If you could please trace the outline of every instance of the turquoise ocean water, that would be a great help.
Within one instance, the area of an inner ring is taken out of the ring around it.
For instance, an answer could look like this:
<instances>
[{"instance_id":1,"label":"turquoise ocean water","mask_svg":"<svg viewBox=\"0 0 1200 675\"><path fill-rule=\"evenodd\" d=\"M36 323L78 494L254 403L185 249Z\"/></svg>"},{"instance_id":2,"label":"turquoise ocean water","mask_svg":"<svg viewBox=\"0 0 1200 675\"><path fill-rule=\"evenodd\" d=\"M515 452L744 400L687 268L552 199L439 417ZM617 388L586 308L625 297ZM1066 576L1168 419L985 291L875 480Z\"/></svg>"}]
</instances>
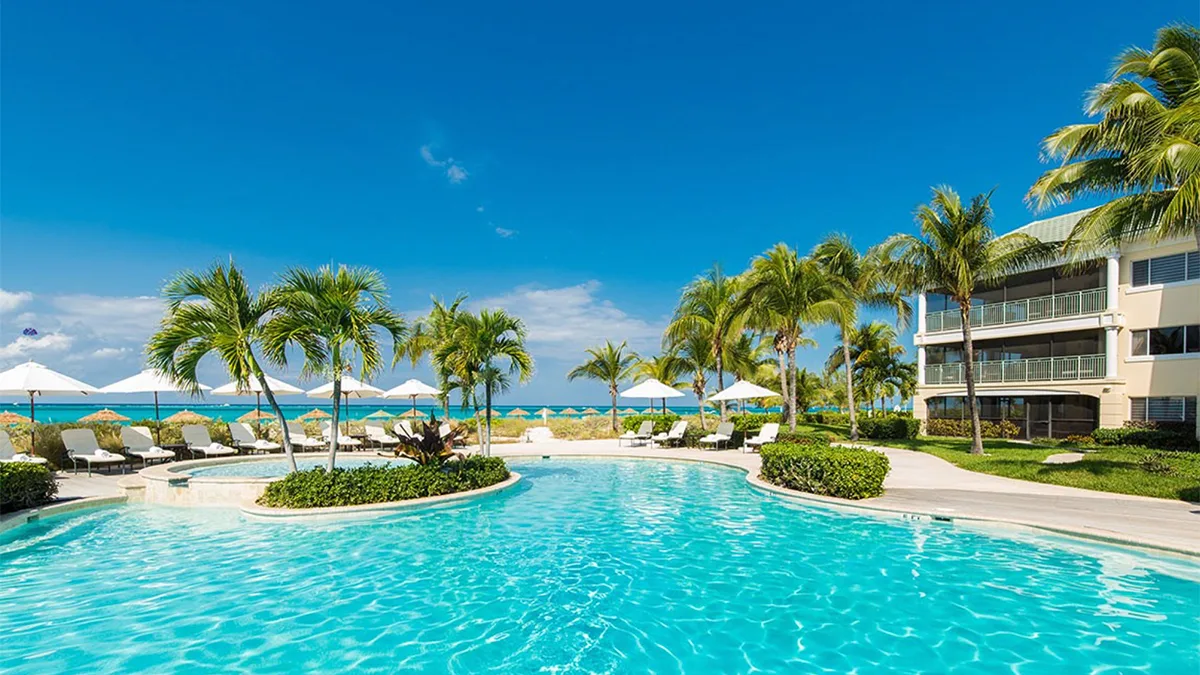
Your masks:
<instances>
[{"instance_id":1,"label":"turquoise ocean water","mask_svg":"<svg viewBox=\"0 0 1200 675\"><path fill-rule=\"evenodd\" d=\"M633 674L836 673L1180 674L1200 672L1200 627L1196 620L1200 568L1194 563L1059 539L981 531L943 523L871 518L804 506L754 491L738 470L689 463L558 459L511 461L524 480L509 491L449 508L355 522L287 524L249 521L234 510L122 506L45 519L0 536L0 671L10 675L155 672L220 673L629 673Z\"/></svg>"}]
</instances>

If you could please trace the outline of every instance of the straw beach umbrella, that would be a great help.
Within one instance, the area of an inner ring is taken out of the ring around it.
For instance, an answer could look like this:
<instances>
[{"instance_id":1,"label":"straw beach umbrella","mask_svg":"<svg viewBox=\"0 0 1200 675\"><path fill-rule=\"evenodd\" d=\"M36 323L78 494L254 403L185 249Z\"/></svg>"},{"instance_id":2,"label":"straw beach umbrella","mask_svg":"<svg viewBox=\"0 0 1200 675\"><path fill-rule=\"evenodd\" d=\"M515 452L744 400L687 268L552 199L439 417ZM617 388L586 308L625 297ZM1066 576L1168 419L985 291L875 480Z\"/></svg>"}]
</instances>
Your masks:
<instances>
[{"instance_id":1,"label":"straw beach umbrella","mask_svg":"<svg viewBox=\"0 0 1200 675\"><path fill-rule=\"evenodd\" d=\"M579 411L575 410L574 408L568 407L558 412L564 416L569 416L580 415Z\"/></svg>"},{"instance_id":2,"label":"straw beach umbrella","mask_svg":"<svg viewBox=\"0 0 1200 675\"><path fill-rule=\"evenodd\" d=\"M655 410L652 408L648 408L641 411L641 414L654 414Z\"/></svg>"},{"instance_id":3,"label":"straw beach umbrella","mask_svg":"<svg viewBox=\"0 0 1200 675\"><path fill-rule=\"evenodd\" d=\"M102 393L110 394L153 393L155 412L155 443L159 442L159 432L158 427L161 423L159 404L159 392L180 392L184 390L172 382L159 371L152 369L145 369L137 374L106 386L101 389ZM200 390L209 390L212 388L199 383Z\"/></svg>"},{"instance_id":4,"label":"straw beach umbrella","mask_svg":"<svg viewBox=\"0 0 1200 675\"><path fill-rule=\"evenodd\" d=\"M80 418L78 422L126 422L131 419L108 408L103 409Z\"/></svg>"},{"instance_id":5,"label":"straw beach umbrella","mask_svg":"<svg viewBox=\"0 0 1200 675\"><path fill-rule=\"evenodd\" d=\"M506 415L510 417L525 417L531 414L527 411L518 407L508 412Z\"/></svg>"},{"instance_id":6,"label":"straw beach umbrella","mask_svg":"<svg viewBox=\"0 0 1200 675\"><path fill-rule=\"evenodd\" d=\"M547 407L543 407L534 414L539 415L542 417L544 425L548 425L548 417L557 413Z\"/></svg>"},{"instance_id":7,"label":"straw beach umbrella","mask_svg":"<svg viewBox=\"0 0 1200 675\"><path fill-rule=\"evenodd\" d=\"M6 412L0 412L0 424L5 425L11 425L15 424L28 423L30 419L17 413L5 411Z\"/></svg>"},{"instance_id":8,"label":"straw beach umbrella","mask_svg":"<svg viewBox=\"0 0 1200 675\"><path fill-rule=\"evenodd\" d=\"M273 415L257 409L248 412L237 418L237 421L242 422L250 422L252 421L257 422L263 419L272 419Z\"/></svg>"},{"instance_id":9,"label":"straw beach umbrella","mask_svg":"<svg viewBox=\"0 0 1200 675\"><path fill-rule=\"evenodd\" d=\"M172 414L161 421L165 423L198 423L211 421L211 418L189 410L185 409Z\"/></svg>"},{"instance_id":10,"label":"straw beach umbrella","mask_svg":"<svg viewBox=\"0 0 1200 675\"><path fill-rule=\"evenodd\" d=\"M625 415L631 415L638 414L638 410L628 407L627 408L620 410L618 414Z\"/></svg>"},{"instance_id":11,"label":"straw beach umbrella","mask_svg":"<svg viewBox=\"0 0 1200 675\"><path fill-rule=\"evenodd\" d=\"M394 415L390 413L381 409L366 415L364 419L390 419Z\"/></svg>"},{"instance_id":12,"label":"straw beach umbrella","mask_svg":"<svg viewBox=\"0 0 1200 675\"><path fill-rule=\"evenodd\" d=\"M34 397L40 395L88 395L100 392L95 387L52 370L40 364L30 361L0 373L0 395L28 395L30 412L30 448L34 447L36 422Z\"/></svg>"},{"instance_id":13,"label":"straw beach umbrella","mask_svg":"<svg viewBox=\"0 0 1200 675\"><path fill-rule=\"evenodd\" d=\"M400 416L404 418L422 418L425 416L424 413L414 409L412 409L401 414Z\"/></svg>"},{"instance_id":14,"label":"straw beach umbrella","mask_svg":"<svg viewBox=\"0 0 1200 675\"><path fill-rule=\"evenodd\" d=\"M314 409L307 412L299 416L297 419L302 421L307 420L327 419L331 417L330 414L322 410L314 408Z\"/></svg>"},{"instance_id":15,"label":"straw beach umbrella","mask_svg":"<svg viewBox=\"0 0 1200 675\"><path fill-rule=\"evenodd\" d=\"M582 413L584 415L596 415L600 414L600 411L594 408L588 407L583 410Z\"/></svg>"}]
</instances>

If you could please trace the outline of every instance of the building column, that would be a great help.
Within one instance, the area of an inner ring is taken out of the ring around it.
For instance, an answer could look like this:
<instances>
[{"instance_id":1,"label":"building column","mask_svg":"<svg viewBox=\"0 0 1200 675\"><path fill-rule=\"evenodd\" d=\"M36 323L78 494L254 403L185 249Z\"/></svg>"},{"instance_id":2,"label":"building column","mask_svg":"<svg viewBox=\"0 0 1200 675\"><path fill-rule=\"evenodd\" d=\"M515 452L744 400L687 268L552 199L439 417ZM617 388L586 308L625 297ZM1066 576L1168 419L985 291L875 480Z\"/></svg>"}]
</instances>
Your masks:
<instances>
[{"instance_id":1,"label":"building column","mask_svg":"<svg viewBox=\"0 0 1200 675\"><path fill-rule=\"evenodd\" d=\"M1115 326L1105 327L1106 378L1114 378L1117 376L1118 350L1118 327Z\"/></svg>"},{"instance_id":2,"label":"building column","mask_svg":"<svg viewBox=\"0 0 1200 675\"><path fill-rule=\"evenodd\" d=\"M1106 299L1107 311L1112 312L1116 311L1118 306L1119 270L1119 255L1114 254L1107 257L1106 270Z\"/></svg>"},{"instance_id":3,"label":"building column","mask_svg":"<svg viewBox=\"0 0 1200 675\"><path fill-rule=\"evenodd\" d=\"M917 366L918 370L917 379L918 386L923 386L926 384L925 379L926 357L926 353L925 346L918 346L917 359Z\"/></svg>"},{"instance_id":4,"label":"building column","mask_svg":"<svg viewBox=\"0 0 1200 675\"><path fill-rule=\"evenodd\" d=\"M924 334L926 331L926 312L927 302L925 293L921 292L917 297L917 334Z\"/></svg>"}]
</instances>

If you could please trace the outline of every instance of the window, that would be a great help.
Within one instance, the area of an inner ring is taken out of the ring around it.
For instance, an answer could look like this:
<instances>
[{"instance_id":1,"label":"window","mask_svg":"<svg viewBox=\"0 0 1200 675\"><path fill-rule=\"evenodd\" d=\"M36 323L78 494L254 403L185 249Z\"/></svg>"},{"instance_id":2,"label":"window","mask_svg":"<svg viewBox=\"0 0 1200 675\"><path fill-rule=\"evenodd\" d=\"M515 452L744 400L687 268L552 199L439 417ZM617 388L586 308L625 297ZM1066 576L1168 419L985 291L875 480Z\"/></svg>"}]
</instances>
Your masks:
<instances>
[{"instance_id":1,"label":"window","mask_svg":"<svg viewBox=\"0 0 1200 675\"><path fill-rule=\"evenodd\" d=\"M1131 398L1131 420L1136 421L1195 421L1197 412L1197 397L1150 397L1148 398Z\"/></svg>"},{"instance_id":2,"label":"window","mask_svg":"<svg viewBox=\"0 0 1200 675\"><path fill-rule=\"evenodd\" d=\"M1137 287L1152 284L1163 284L1191 280L1200 279L1200 251L1133 261L1132 266L1132 286Z\"/></svg>"},{"instance_id":3,"label":"window","mask_svg":"<svg viewBox=\"0 0 1200 675\"><path fill-rule=\"evenodd\" d=\"M1138 330L1133 331L1131 356L1137 356L1200 353L1200 325L1191 325Z\"/></svg>"}]
</instances>

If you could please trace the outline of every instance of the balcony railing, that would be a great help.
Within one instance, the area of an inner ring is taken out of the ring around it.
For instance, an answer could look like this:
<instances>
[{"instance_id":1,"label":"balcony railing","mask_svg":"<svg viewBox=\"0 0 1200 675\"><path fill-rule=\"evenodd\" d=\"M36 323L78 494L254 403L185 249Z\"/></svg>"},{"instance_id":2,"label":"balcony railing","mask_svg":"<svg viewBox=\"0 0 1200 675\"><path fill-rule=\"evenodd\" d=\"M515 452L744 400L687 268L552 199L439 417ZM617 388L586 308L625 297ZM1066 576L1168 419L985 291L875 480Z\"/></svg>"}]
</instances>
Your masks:
<instances>
[{"instance_id":1,"label":"balcony railing","mask_svg":"<svg viewBox=\"0 0 1200 675\"><path fill-rule=\"evenodd\" d=\"M1031 382L1038 381L1099 379L1106 377L1106 359L1104 354L1008 360L977 361L974 365L975 383ZM932 364L925 366L925 385L958 384L965 382L963 363L958 363Z\"/></svg>"},{"instance_id":2,"label":"balcony railing","mask_svg":"<svg viewBox=\"0 0 1200 675\"><path fill-rule=\"evenodd\" d=\"M1102 313L1107 307L1107 292L1105 288L1087 290L977 306L970 310L971 327L985 327L1027 323L1037 321ZM962 329L961 312L955 309L926 313L926 333L932 333Z\"/></svg>"}]
</instances>

